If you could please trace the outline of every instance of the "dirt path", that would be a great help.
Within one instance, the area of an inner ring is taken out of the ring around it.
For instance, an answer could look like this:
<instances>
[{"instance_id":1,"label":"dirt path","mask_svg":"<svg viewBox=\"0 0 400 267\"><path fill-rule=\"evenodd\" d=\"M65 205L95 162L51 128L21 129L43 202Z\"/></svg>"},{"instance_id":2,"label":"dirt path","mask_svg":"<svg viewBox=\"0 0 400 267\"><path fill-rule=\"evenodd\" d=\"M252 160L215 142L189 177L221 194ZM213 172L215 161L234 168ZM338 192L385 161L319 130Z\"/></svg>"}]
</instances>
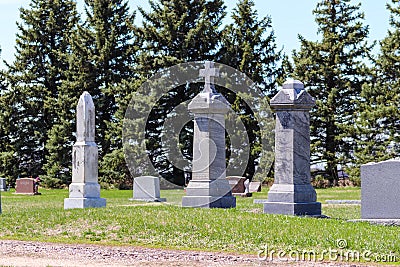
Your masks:
<instances>
[{"instance_id":1,"label":"dirt path","mask_svg":"<svg viewBox=\"0 0 400 267\"><path fill-rule=\"evenodd\" d=\"M310 262L290 263L268 262L258 260L256 256L250 255L238 255L222 253L201 252L191 251L182 251L158 249L151 249L138 247L124 246L126 247L87 245L77 245L18 241L0 240L0 266L81 266L90 267L113 266L133 266L166 267L189 266L193 267L208 266L277 266L346 266L351 267L363 265L331 263L316 263Z\"/></svg>"}]
</instances>

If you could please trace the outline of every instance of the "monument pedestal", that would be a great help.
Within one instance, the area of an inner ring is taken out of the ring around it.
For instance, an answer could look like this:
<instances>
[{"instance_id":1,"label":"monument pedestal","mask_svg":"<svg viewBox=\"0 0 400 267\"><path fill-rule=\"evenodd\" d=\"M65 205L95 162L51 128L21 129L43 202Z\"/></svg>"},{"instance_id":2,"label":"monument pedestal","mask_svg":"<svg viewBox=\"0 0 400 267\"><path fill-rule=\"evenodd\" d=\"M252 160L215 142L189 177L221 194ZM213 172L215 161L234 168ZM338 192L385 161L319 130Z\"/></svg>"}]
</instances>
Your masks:
<instances>
[{"instance_id":1,"label":"monument pedestal","mask_svg":"<svg viewBox=\"0 0 400 267\"><path fill-rule=\"evenodd\" d=\"M186 192L187 196L182 197L182 206L185 207L225 208L231 208L236 207L236 198L232 195L230 186L228 181L224 179L218 179L214 180L194 180L190 181L188 187L186 188Z\"/></svg>"},{"instance_id":2,"label":"monument pedestal","mask_svg":"<svg viewBox=\"0 0 400 267\"><path fill-rule=\"evenodd\" d=\"M304 215L317 216L321 215L321 203L317 202L300 203L280 202L268 202L264 203L264 210L263 208L264 213L274 214L297 215Z\"/></svg>"},{"instance_id":3,"label":"monument pedestal","mask_svg":"<svg viewBox=\"0 0 400 267\"><path fill-rule=\"evenodd\" d=\"M77 208L103 207L106 206L106 200L100 197L100 185L97 183L71 183L69 187L69 198L64 199L64 209Z\"/></svg>"},{"instance_id":4,"label":"monument pedestal","mask_svg":"<svg viewBox=\"0 0 400 267\"><path fill-rule=\"evenodd\" d=\"M84 208L90 208L105 207L106 205L106 199L102 198L68 198L64 199L64 207L65 209Z\"/></svg>"},{"instance_id":5,"label":"monument pedestal","mask_svg":"<svg viewBox=\"0 0 400 267\"><path fill-rule=\"evenodd\" d=\"M315 190L312 186L310 180L310 145L309 122L309 111L315 104L315 100L305 91L302 83L295 80L290 80L284 83L282 90L277 93L271 101L271 106L276 112L275 145L275 178L274 183L268 194L268 201L264 202L264 213L292 215L302 215L321 216L321 203L315 201L317 198Z\"/></svg>"},{"instance_id":6,"label":"monument pedestal","mask_svg":"<svg viewBox=\"0 0 400 267\"><path fill-rule=\"evenodd\" d=\"M182 198L182 206L185 207L191 207L210 208L232 208L236 207L236 198L232 196L217 197L207 196L186 196Z\"/></svg>"}]
</instances>

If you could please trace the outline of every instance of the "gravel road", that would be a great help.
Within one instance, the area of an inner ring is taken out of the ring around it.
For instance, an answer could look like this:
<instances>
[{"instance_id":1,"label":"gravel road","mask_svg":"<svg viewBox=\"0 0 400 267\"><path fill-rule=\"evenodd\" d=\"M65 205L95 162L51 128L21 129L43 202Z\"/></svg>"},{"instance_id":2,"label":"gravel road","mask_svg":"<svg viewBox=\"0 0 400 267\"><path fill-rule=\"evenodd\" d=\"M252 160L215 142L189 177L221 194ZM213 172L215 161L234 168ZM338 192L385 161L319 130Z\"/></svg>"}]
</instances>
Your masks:
<instances>
[{"instance_id":1,"label":"gravel road","mask_svg":"<svg viewBox=\"0 0 400 267\"><path fill-rule=\"evenodd\" d=\"M152 249L128 246L110 246L94 245L72 244L63 244L23 241L0 240L0 266L84 266L88 267L115 266L133 266L166 267L189 266L193 267L208 266L237 266L241 267L248 266L333 266L344 266L351 267L364 265L329 263L299 262L298 263L270 262L258 260L256 256L250 255L239 255L223 253L169 250L161 249Z\"/></svg>"}]
</instances>

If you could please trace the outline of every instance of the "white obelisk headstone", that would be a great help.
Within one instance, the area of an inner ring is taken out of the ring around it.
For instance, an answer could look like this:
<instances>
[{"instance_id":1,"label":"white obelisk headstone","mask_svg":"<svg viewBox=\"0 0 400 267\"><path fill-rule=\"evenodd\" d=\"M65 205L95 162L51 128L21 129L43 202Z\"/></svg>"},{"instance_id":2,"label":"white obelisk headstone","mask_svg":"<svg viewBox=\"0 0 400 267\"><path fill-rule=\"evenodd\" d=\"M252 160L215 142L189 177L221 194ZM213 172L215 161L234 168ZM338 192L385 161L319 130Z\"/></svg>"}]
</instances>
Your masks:
<instances>
[{"instance_id":1,"label":"white obelisk headstone","mask_svg":"<svg viewBox=\"0 0 400 267\"><path fill-rule=\"evenodd\" d=\"M91 96L88 92L84 92L80 97L77 107L77 112L76 116L77 120L77 140L73 147L72 170L72 182L69 187L69 198L64 199L64 209L78 208L101 207L106 206L106 200L100 197L100 186L98 183L98 148L95 142L95 107Z\"/></svg>"}]
</instances>

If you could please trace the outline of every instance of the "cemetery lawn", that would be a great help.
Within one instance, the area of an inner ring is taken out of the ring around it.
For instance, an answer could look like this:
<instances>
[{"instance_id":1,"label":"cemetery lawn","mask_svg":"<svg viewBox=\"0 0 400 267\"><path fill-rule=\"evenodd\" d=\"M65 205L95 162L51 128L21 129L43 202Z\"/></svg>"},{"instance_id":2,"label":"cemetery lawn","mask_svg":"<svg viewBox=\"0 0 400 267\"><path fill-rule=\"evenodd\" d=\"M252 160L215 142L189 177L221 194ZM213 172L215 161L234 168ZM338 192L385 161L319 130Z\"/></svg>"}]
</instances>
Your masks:
<instances>
[{"instance_id":1,"label":"cemetery lawn","mask_svg":"<svg viewBox=\"0 0 400 267\"><path fill-rule=\"evenodd\" d=\"M319 201L323 203L323 214L330 216L330 219L323 219L262 214L262 204L253 204L253 198L267 198L267 188L263 188L263 192L253 194L252 198L237 198L237 209L199 209L179 207L184 192L180 190L161 191L161 197L167 197L168 203L145 203L127 200L132 196L132 191L103 190L100 195L107 199L107 208L63 210L63 200L69 196L67 190L39 190L43 194L39 196L16 195L11 192L1 192L3 213L0 217L0 239L68 243L79 243L113 245L127 245L185 250L218 251L248 254L256 254L267 245L269 250L298 251L314 251L322 254L323 250L338 249L337 240L345 240L347 244L342 250L363 252L370 251L373 256L394 255L400 262L400 228L371 225L367 223L350 223L345 220L360 218L360 205L330 205L324 204L327 199L360 199L360 188L334 188L317 190Z\"/></svg>"}]
</instances>

